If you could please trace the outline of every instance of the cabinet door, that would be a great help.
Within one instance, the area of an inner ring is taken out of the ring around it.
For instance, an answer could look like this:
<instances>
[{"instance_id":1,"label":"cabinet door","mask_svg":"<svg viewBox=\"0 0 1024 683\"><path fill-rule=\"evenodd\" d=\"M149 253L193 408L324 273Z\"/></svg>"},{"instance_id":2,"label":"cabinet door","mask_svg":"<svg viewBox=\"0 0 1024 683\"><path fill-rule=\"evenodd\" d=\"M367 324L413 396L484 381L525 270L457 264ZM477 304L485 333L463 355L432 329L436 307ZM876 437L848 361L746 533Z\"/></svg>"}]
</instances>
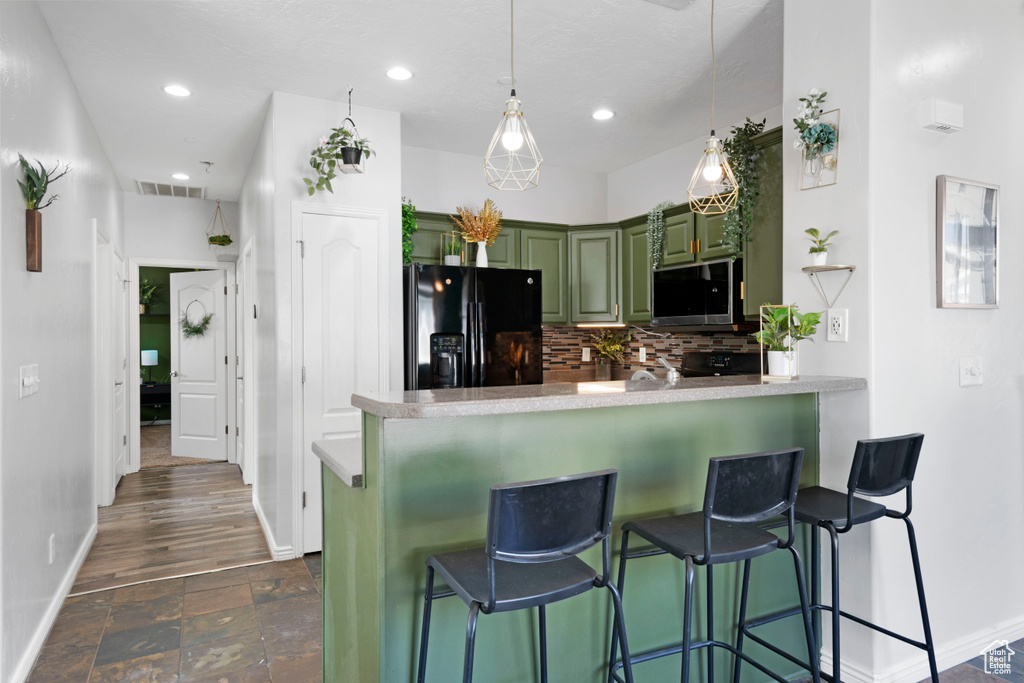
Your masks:
<instances>
[{"instance_id":1,"label":"cabinet door","mask_svg":"<svg viewBox=\"0 0 1024 683\"><path fill-rule=\"evenodd\" d=\"M454 228L451 222L447 217L431 215L417 215L417 232L412 235L413 247L412 260L419 263L436 265L441 263L441 237L443 233L451 233Z\"/></svg>"},{"instance_id":2,"label":"cabinet door","mask_svg":"<svg viewBox=\"0 0 1024 683\"><path fill-rule=\"evenodd\" d=\"M694 224L693 220L694 214L690 213L685 213L665 217L665 230L662 266L678 265L692 262L696 259L691 251L691 243L694 239Z\"/></svg>"},{"instance_id":3,"label":"cabinet door","mask_svg":"<svg viewBox=\"0 0 1024 683\"><path fill-rule=\"evenodd\" d=\"M518 268L520 263L518 250L519 244L519 228L505 228L497 237L492 245L487 247L487 252L489 267L504 268ZM466 265L475 265L478 244L471 244L468 252L469 260Z\"/></svg>"},{"instance_id":4,"label":"cabinet door","mask_svg":"<svg viewBox=\"0 0 1024 683\"><path fill-rule=\"evenodd\" d=\"M650 310L650 263L648 251L647 225L640 225L622 230L622 319L623 323L642 324L649 324L651 319Z\"/></svg>"},{"instance_id":5,"label":"cabinet door","mask_svg":"<svg viewBox=\"0 0 1024 683\"><path fill-rule=\"evenodd\" d=\"M744 278L745 284L744 313L747 320L757 320L759 313L759 306L764 303L782 304L782 188L782 145L780 141L763 148L763 153L758 162L760 186L753 216L752 228L754 240L744 246Z\"/></svg>"},{"instance_id":6,"label":"cabinet door","mask_svg":"<svg viewBox=\"0 0 1024 683\"><path fill-rule=\"evenodd\" d=\"M542 322L546 324L567 324L569 319L568 308L568 237L566 233L553 231L527 229L519 229L520 255L520 267L524 269L536 269L542 271Z\"/></svg>"},{"instance_id":7,"label":"cabinet door","mask_svg":"<svg viewBox=\"0 0 1024 683\"><path fill-rule=\"evenodd\" d=\"M707 261L729 257L732 253L730 248L721 246L721 241L724 236L723 230L725 221L725 214L713 215L708 216L696 213L695 218L696 227L695 232L697 241L699 240L696 257L697 261Z\"/></svg>"},{"instance_id":8,"label":"cabinet door","mask_svg":"<svg viewBox=\"0 0 1024 683\"><path fill-rule=\"evenodd\" d=\"M571 302L570 322L619 322L619 263L618 252L619 230L600 230L569 233L570 293Z\"/></svg>"}]
</instances>

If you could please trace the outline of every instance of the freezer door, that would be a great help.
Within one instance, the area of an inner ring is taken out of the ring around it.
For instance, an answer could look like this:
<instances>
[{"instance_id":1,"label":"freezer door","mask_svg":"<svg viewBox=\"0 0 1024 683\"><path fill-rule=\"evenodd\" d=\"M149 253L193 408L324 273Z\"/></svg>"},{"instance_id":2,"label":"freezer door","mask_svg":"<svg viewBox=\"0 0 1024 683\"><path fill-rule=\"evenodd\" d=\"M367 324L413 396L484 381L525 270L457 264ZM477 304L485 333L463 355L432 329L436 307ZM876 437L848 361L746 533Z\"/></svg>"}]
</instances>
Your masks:
<instances>
[{"instance_id":1,"label":"freezer door","mask_svg":"<svg viewBox=\"0 0 1024 683\"><path fill-rule=\"evenodd\" d=\"M543 379L543 354L541 324L541 271L488 268L477 268L476 273L476 306L477 327L474 344L479 350L476 356L481 369L478 386L489 386L542 383Z\"/></svg>"},{"instance_id":2,"label":"freezer door","mask_svg":"<svg viewBox=\"0 0 1024 683\"><path fill-rule=\"evenodd\" d=\"M462 335L467 347L462 354L463 367L456 371L469 387L474 368L470 367L470 328L467 313L470 303L474 301L474 281L472 269L452 266L440 266L413 264L405 270L405 330L406 390L431 389L431 335Z\"/></svg>"}]
</instances>

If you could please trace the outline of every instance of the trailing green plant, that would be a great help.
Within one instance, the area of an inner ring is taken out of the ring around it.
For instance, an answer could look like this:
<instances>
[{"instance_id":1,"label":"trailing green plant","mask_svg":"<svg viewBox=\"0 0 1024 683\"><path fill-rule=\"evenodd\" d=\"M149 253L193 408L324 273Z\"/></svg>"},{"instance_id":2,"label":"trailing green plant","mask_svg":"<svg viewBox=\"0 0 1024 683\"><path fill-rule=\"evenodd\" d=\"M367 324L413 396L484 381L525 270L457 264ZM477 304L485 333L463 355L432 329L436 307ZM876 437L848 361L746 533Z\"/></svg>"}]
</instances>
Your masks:
<instances>
[{"instance_id":1,"label":"trailing green plant","mask_svg":"<svg viewBox=\"0 0 1024 683\"><path fill-rule=\"evenodd\" d=\"M369 141L365 138L355 138L352 132L343 127L333 128L329 137L321 138L319 146L312 150L309 164L315 172L315 179L303 177L309 196L313 196L316 191L327 190L333 194L333 189L330 181L336 177L338 168L342 163L342 150L346 148L354 148L359 150L368 158L376 153L369 147Z\"/></svg>"},{"instance_id":2,"label":"trailing green plant","mask_svg":"<svg viewBox=\"0 0 1024 683\"><path fill-rule=\"evenodd\" d=\"M150 283L147 278L142 278L139 287L139 303L143 305L150 305L162 302L164 291L164 285L157 283Z\"/></svg>"},{"instance_id":3,"label":"trailing green plant","mask_svg":"<svg viewBox=\"0 0 1024 683\"><path fill-rule=\"evenodd\" d=\"M19 160L26 182L18 181L23 194L27 209L32 210L41 210L47 207L59 198L59 195L54 194L43 204L49 185L66 175L71 169L70 164L66 164L63 170L57 173L60 167L59 160L52 169L47 171L42 163L37 159L38 170L34 167L19 153Z\"/></svg>"},{"instance_id":4,"label":"trailing green plant","mask_svg":"<svg viewBox=\"0 0 1024 683\"><path fill-rule=\"evenodd\" d=\"M624 354L626 347L631 338L631 331L617 332L610 329L603 329L600 334L592 334L591 337L594 347L597 351L600 357L605 358L621 363L623 362Z\"/></svg>"},{"instance_id":5,"label":"trailing green plant","mask_svg":"<svg viewBox=\"0 0 1024 683\"><path fill-rule=\"evenodd\" d=\"M415 214L416 208L413 204L410 199L403 197L402 210L402 241L403 263L408 264L412 263L412 257L414 246L412 235L418 231L418 222Z\"/></svg>"},{"instance_id":6,"label":"trailing green plant","mask_svg":"<svg viewBox=\"0 0 1024 683\"><path fill-rule=\"evenodd\" d=\"M809 250L810 254L827 252L830 245L830 240L835 236L839 234L839 230L834 230L829 233L825 237L821 237L819 230L815 228L810 228L805 231L813 245Z\"/></svg>"},{"instance_id":7,"label":"trailing green plant","mask_svg":"<svg viewBox=\"0 0 1024 683\"><path fill-rule=\"evenodd\" d=\"M672 201L664 201L651 209L648 214L647 231L649 258L652 268L660 268L664 243L664 210L676 206Z\"/></svg>"},{"instance_id":8,"label":"trailing green plant","mask_svg":"<svg viewBox=\"0 0 1024 683\"><path fill-rule=\"evenodd\" d=\"M810 338L815 334L823 312L812 312L801 314L795 304L788 306L773 306L766 303L761 308L762 329L752 334L755 339L770 351L787 351L799 341Z\"/></svg>"},{"instance_id":9,"label":"trailing green plant","mask_svg":"<svg viewBox=\"0 0 1024 683\"><path fill-rule=\"evenodd\" d=\"M229 234L215 234L208 236L208 240L209 244L219 246L228 246L233 243L233 241Z\"/></svg>"},{"instance_id":10,"label":"trailing green plant","mask_svg":"<svg viewBox=\"0 0 1024 683\"><path fill-rule=\"evenodd\" d=\"M180 316L180 327L182 336L186 339L203 336L207 330L213 315L212 313L205 314L201 320L195 323L192 322L188 319L187 310Z\"/></svg>"},{"instance_id":11,"label":"trailing green plant","mask_svg":"<svg viewBox=\"0 0 1024 683\"><path fill-rule=\"evenodd\" d=\"M752 225L756 201L759 194L759 176L757 164L762 155L762 150L752 142L753 138L763 132L766 119L758 123L747 118L745 124L731 128L732 136L725 141L723 146L728 158L738 185L738 195L736 208L725 215L721 245L730 249L734 258L743 254L744 243L754 240Z\"/></svg>"}]
</instances>

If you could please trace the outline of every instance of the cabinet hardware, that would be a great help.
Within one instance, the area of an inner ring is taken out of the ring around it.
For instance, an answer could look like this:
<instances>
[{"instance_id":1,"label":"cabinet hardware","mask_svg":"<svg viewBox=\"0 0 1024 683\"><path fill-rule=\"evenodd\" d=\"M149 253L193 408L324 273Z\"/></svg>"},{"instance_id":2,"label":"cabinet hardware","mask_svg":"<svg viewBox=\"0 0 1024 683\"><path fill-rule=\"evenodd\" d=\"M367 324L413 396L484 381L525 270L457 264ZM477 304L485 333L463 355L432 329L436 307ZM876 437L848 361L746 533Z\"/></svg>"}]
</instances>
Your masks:
<instances>
[{"instance_id":1,"label":"cabinet hardware","mask_svg":"<svg viewBox=\"0 0 1024 683\"><path fill-rule=\"evenodd\" d=\"M619 304L616 303L615 306L615 316L618 317L619 313Z\"/></svg>"},{"instance_id":2,"label":"cabinet hardware","mask_svg":"<svg viewBox=\"0 0 1024 683\"><path fill-rule=\"evenodd\" d=\"M700 253L701 249L701 242L699 237L696 241L696 252L694 253Z\"/></svg>"},{"instance_id":3,"label":"cabinet hardware","mask_svg":"<svg viewBox=\"0 0 1024 683\"><path fill-rule=\"evenodd\" d=\"M690 248L689 252L692 254L696 254L696 244L695 240L691 240L690 243Z\"/></svg>"},{"instance_id":4,"label":"cabinet hardware","mask_svg":"<svg viewBox=\"0 0 1024 683\"><path fill-rule=\"evenodd\" d=\"M745 281L741 281L740 294L741 301L745 299Z\"/></svg>"}]
</instances>

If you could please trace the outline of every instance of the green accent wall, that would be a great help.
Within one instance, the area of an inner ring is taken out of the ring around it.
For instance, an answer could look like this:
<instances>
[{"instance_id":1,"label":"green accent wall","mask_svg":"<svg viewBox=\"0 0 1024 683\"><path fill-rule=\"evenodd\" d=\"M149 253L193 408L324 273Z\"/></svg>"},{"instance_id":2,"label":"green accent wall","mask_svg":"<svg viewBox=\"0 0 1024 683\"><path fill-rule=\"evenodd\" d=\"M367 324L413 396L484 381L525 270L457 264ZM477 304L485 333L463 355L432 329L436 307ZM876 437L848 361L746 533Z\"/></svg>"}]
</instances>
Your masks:
<instances>
[{"instance_id":1,"label":"green accent wall","mask_svg":"<svg viewBox=\"0 0 1024 683\"><path fill-rule=\"evenodd\" d=\"M165 383L170 381L170 322L169 281L171 273L194 271L194 269L177 269L139 266L139 281L146 279L151 283L157 283L163 286L162 296L158 296L158 302L148 307L146 315L138 314L140 350L158 350L158 365L142 369L141 378L154 383ZM171 408L169 403L158 409L148 406L142 406L140 417L144 423L154 420L171 420Z\"/></svg>"},{"instance_id":2,"label":"green accent wall","mask_svg":"<svg viewBox=\"0 0 1024 683\"><path fill-rule=\"evenodd\" d=\"M414 681L427 556L436 553L483 545L489 486L497 483L535 479L614 467L620 471L616 498L613 553L619 548L621 524L630 519L693 512L701 507L709 457L796 446L806 448L802 485L817 484L819 467L817 396L798 395L508 415L406 420L364 416L364 489L351 489L324 467L324 637L325 681L402 682ZM608 593L597 589L547 608L551 680L596 683L604 680L611 619ZM630 644L636 654L681 640L683 563L668 556L630 560L624 603ZM479 617L475 674L480 681L535 680L536 612L515 612ZM460 681L467 608L455 597L434 602L427 680ZM798 604L791 555L784 550L754 561L750 617ZM738 597L738 567L718 567L715 574L717 636L732 642ZM798 618L764 627L759 633L804 658L807 652ZM637 666L637 681L678 681L680 658L671 657ZM745 650L784 675L795 677L800 669L752 644ZM697 635L704 633L705 611L700 596L694 620ZM704 654L694 658L693 681L704 680ZM729 656L716 654L719 675L731 674ZM601 567L598 547L583 557L594 566ZM748 665L743 680L752 682L764 678ZM698 569L696 596L704 594L704 569Z\"/></svg>"}]
</instances>

